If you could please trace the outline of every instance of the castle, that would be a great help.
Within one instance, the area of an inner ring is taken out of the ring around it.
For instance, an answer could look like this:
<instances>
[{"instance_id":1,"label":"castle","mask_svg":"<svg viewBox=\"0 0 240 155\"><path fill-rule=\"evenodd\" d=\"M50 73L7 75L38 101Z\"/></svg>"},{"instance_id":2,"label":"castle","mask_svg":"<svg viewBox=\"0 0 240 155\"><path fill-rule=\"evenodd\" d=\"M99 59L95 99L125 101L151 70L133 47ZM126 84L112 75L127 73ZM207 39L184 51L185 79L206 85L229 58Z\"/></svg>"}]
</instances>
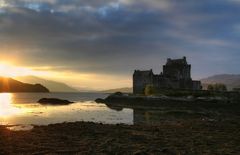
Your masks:
<instances>
[{"instance_id":1,"label":"castle","mask_svg":"<svg viewBox=\"0 0 240 155\"><path fill-rule=\"evenodd\" d=\"M149 85L153 86L154 88L161 89L179 89L196 90L200 90L202 89L201 82L199 81L193 81L191 77L191 65L187 63L186 57L181 58L183 59L167 59L167 63L163 66L163 72L157 75L153 73L152 69L150 70L143 71L137 70L134 71L133 78L133 93L136 94L143 94L146 86Z\"/></svg>"}]
</instances>

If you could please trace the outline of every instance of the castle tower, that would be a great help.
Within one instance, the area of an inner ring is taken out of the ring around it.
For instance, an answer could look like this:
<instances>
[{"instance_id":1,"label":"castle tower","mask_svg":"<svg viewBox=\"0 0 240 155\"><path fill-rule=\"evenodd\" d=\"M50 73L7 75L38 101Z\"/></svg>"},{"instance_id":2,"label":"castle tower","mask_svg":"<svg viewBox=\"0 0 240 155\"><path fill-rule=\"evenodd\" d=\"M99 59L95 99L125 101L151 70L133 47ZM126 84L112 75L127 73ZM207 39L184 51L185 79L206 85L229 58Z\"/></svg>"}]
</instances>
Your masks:
<instances>
[{"instance_id":1,"label":"castle tower","mask_svg":"<svg viewBox=\"0 0 240 155\"><path fill-rule=\"evenodd\" d=\"M148 85L152 85L153 83L153 77L154 75L152 70L148 70L144 71L135 70L133 76L133 93L136 94L141 94L143 93L146 86Z\"/></svg>"},{"instance_id":2,"label":"castle tower","mask_svg":"<svg viewBox=\"0 0 240 155\"><path fill-rule=\"evenodd\" d=\"M163 66L163 75L168 78L180 80L181 79L191 79L191 65L188 64L186 60L186 57L181 58L183 59L170 59L170 57L167 61L166 65Z\"/></svg>"}]
</instances>

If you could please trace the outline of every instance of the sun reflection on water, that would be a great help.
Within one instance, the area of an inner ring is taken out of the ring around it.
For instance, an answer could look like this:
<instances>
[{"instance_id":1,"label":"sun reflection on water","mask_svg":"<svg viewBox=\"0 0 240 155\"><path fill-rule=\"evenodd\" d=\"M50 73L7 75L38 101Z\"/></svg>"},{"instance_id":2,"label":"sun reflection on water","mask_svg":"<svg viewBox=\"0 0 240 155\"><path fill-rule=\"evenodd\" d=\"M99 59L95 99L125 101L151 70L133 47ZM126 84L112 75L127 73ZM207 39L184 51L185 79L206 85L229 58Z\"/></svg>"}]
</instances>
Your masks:
<instances>
[{"instance_id":1,"label":"sun reflection on water","mask_svg":"<svg viewBox=\"0 0 240 155\"><path fill-rule=\"evenodd\" d=\"M17 108L12 105L12 101L13 95L10 93L0 93L0 117L5 117L20 113L21 111L21 109Z\"/></svg>"}]
</instances>

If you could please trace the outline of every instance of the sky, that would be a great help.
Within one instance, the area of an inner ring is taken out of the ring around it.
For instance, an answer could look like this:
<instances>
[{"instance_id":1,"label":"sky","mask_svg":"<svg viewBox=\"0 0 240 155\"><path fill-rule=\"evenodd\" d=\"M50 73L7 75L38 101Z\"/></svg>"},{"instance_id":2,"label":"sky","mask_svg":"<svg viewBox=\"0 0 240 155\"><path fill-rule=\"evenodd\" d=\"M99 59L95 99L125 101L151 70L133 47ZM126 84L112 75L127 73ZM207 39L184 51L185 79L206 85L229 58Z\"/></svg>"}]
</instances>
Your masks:
<instances>
[{"instance_id":1,"label":"sky","mask_svg":"<svg viewBox=\"0 0 240 155\"><path fill-rule=\"evenodd\" d=\"M18 72L35 75L63 82L80 89L105 89L131 86L132 74L135 69L153 69L156 74L162 72L162 67L168 58L181 58L185 55L189 63L192 64L192 77L197 80L211 75L224 73L235 74L240 74L240 46L239 42L240 36L240 0L0 0L0 64L9 65L18 67Z\"/></svg>"}]
</instances>

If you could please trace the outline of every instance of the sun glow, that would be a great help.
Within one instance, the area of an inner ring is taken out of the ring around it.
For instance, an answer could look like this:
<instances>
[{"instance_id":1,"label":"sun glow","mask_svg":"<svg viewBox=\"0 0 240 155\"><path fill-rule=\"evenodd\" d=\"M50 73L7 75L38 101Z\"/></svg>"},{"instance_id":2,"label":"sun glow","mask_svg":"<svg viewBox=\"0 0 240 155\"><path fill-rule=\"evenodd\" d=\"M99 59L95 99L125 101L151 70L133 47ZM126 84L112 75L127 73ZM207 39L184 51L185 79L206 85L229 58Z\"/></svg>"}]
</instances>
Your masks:
<instances>
[{"instance_id":1,"label":"sun glow","mask_svg":"<svg viewBox=\"0 0 240 155\"><path fill-rule=\"evenodd\" d=\"M31 74L32 71L29 69L21 67L17 67L6 63L0 63L0 76L9 77L11 77L22 76Z\"/></svg>"},{"instance_id":2,"label":"sun glow","mask_svg":"<svg viewBox=\"0 0 240 155\"><path fill-rule=\"evenodd\" d=\"M21 110L15 107L13 107L12 102L12 94L8 93L1 93L0 96L0 117L5 117L10 116L14 114L17 114L21 112Z\"/></svg>"},{"instance_id":3,"label":"sun glow","mask_svg":"<svg viewBox=\"0 0 240 155\"><path fill-rule=\"evenodd\" d=\"M8 62L0 62L0 76L5 77L9 77L13 78L21 76L25 76L32 75L40 76L45 75L43 76L51 75L51 73L47 71L36 71L33 69L29 67L20 67L12 64Z\"/></svg>"}]
</instances>

